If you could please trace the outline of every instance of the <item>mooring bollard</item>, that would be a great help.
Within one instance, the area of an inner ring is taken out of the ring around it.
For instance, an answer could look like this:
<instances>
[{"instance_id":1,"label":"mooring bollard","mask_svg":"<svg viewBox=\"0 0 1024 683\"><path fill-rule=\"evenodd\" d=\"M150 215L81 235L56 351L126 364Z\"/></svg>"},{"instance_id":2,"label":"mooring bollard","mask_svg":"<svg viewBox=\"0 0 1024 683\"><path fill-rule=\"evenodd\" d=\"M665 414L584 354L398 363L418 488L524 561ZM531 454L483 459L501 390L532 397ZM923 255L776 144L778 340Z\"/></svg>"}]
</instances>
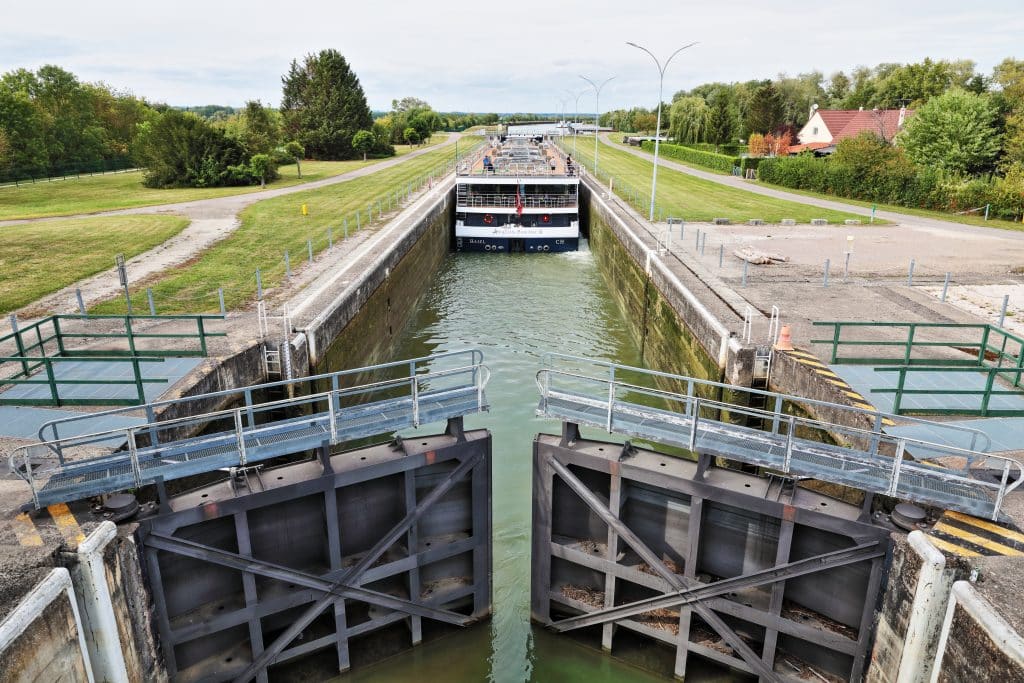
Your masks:
<instances>
[{"instance_id":1,"label":"mooring bollard","mask_svg":"<svg viewBox=\"0 0 1024 683\"><path fill-rule=\"evenodd\" d=\"M748 272L749 261L744 260L743 264L742 283L742 287L746 288L747 284Z\"/></svg>"},{"instance_id":2,"label":"mooring bollard","mask_svg":"<svg viewBox=\"0 0 1024 683\"><path fill-rule=\"evenodd\" d=\"M307 238L307 244L308 262L311 264L313 261L313 250L311 238Z\"/></svg>"},{"instance_id":3,"label":"mooring bollard","mask_svg":"<svg viewBox=\"0 0 1024 683\"><path fill-rule=\"evenodd\" d=\"M913 286L913 276L915 264L915 260L913 258L910 262L908 273L908 283L907 281L908 286Z\"/></svg>"},{"instance_id":4,"label":"mooring bollard","mask_svg":"<svg viewBox=\"0 0 1024 683\"><path fill-rule=\"evenodd\" d=\"M824 288L829 286L829 277L830 263L830 259L826 259L824 266L824 271L823 284Z\"/></svg>"},{"instance_id":5,"label":"mooring bollard","mask_svg":"<svg viewBox=\"0 0 1024 683\"><path fill-rule=\"evenodd\" d=\"M946 271L945 278L941 298L941 302L944 303L946 302L951 273Z\"/></svg>"},{"instance_id":6,"label":"mooring bollard","mask_svg":"<svg viewBox=\"0 0 1024 683\"><path fill-rule=\"evenodd\" d=\"M1009 298L1009 294L1005 295L1004 296L1001 309L998 326L1003 328L1007 312Z\"/></svg>"},{"instance_id":7,"label":"mooring bollard","mask_svg":"<svg viewBox=\"0 0 1024 683\"><path fill-rule=\"evenodd\" d=\"M222 315L226 315L226 310L223 287L218 288L218 295L220 314Z\"/></svg>"},{"instance_id":8,"label":"mooring bollard","mask_svg":"<svg viewBox=\"0 0 1024 683\"><path fill-rule=\"evenodd\" d=\"M290 261L289 252L286 250L284 254L284 258L286 267L286 275L288 278L292 278L292 272L290 266Z\"/></svg>"},{"instance_id":9,"label":"mooring bollard","mask_svg":"<svg viewBox=\"0 0 1024 683\"><path fill-rule=\"evenodd\" d=\"M82 292L79 287L76 291L76 297L79 310L81 315L86 315L86 310L83 297Z\"/></svg>"},{"instance_id":10,"label":"mooring bollard","mask_svg":"<svg viewBox=\"0 0 1024 683\"><path fill-rule=\"evenodd\" d=\"M263 290L261 277L261 273L258 267L255 272L257 291L257 297L258 301L263 299Z\"/></svg>"},{"instance_id":11,"label":"mooring bollard","mask_svg":"<svg viewBox=\"0 0 1024 683\"><path fill-rule=\"evenodd\" d=\"M146 291L150 315L156 316L156 311L153 296L152 288L147 288Z\"/></svg>"}]
</instances>

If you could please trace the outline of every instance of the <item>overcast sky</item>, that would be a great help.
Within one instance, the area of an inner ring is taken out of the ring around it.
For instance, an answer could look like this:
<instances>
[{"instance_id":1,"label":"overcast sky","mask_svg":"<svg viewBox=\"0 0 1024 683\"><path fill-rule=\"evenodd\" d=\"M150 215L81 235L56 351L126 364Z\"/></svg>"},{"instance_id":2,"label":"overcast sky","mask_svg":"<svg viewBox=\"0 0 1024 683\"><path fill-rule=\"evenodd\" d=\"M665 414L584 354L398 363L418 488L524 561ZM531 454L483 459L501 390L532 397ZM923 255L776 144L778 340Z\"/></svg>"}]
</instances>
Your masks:
<instances>
[{"instance_id":1,"label":"overcast sky","mask_svg":"<svg viewBox=\"0 0 1024 683\"><path fill-rule=\"evenodd\" d=\"M883 62L919 61L925 57L973 59L985 74L1007 55L1024 59L1024 0L856 0L779 3L744 0L652 0L634 3L619 0L475 2L350 1L316 2L181 0L154 2L146 0L6 0L0 15L0 71L53 63L69 69L85 81L102 81L148 99L178 105L223 104L237 106L254 97L276 106L280 104L281 79L292 59L329 47L339 50L358 74L372 109L388 109L393 98L417 96L441 111L558 111L573 91L565 111L573 111L577 94L588 87L579 74L598 80L617 75L601 93L600 110L657 103L657 70L648 56L624 43L630 39L663 58L685 43L701 41L675 58L665 76L665 95L705 82L744 80L819 69L825 73ZM580 110L593 111L592 94L579 98Z\"/></svg>"}]
</instances>

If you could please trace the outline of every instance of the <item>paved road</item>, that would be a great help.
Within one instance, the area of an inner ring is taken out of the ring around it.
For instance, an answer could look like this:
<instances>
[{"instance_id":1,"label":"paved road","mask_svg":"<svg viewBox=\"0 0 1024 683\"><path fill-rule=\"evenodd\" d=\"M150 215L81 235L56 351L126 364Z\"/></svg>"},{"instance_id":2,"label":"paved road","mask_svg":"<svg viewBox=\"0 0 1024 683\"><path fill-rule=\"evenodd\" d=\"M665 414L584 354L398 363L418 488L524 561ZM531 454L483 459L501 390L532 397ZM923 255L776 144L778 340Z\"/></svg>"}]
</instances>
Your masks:
<instances>
[{"instance_id":1,"label":"paved road","mask_svg":"<svg viewBox=\"0 0 1024 683\"><path fill-rule=\"evenodd\" d=\"M263 200L341 183L369 175L446 146L454 145L461 135L453 132L445 142L336 176L303 184L231 196L119 210L83 215L0 222L0 227L22 223L75 218L146 214L182 215L192 220L180 234L129 260L127 266L131 281L138 281L193 258L213 244L227 237L240 225L238 215L244 208ZM115 268L105 271L70 285L30 304L17 312L20 317L32 317L45 312L77 312L75 290L80 288L87 307L116 295L120 290Z\"/></svg>"},{"instance_id":2,"label":"paved road","mask_svg":"<svg viewBox=\"0 0 1024 683\"><path fill-rule=\"evenodd\" d=\"M696 177L757 194L823 208L869 216L870 211L864 207L839 201L807 196L765 186L753 181L730 175L723 175L699 170L659 156L659 165ZM949 231L962 234L990 233L995 230L1006 239L1024 241L1024 232L1009 231L996 228L988 228L923 217L891 211L879 210L875 216L902 225ZM604 144L647 160L651 160L652 154L638 149L612 142L607 133L600 136Z\"/></svg>"}]
</instances>

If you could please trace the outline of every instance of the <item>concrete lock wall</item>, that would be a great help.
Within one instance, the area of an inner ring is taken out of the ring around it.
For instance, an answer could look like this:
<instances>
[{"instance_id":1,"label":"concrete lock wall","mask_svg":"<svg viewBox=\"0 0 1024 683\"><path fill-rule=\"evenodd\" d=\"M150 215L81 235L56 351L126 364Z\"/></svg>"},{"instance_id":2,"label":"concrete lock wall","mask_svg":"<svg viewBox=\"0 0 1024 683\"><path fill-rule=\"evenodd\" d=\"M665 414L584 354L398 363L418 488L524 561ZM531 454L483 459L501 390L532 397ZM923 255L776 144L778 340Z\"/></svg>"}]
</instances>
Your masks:
<instances>
[{"instance_id":1,"label":"concrete lock wall","mask_svg":"<svg viewBox=\"0 0 1024 683\"><path fill-rule=\"evenodd\" d=\"M611 291L626 315L646 363L667 372L750 386L755 349L740 344L719 320L704 307L692 292L658 261L647 271L649 250L610 204L589 186L581 185L583 220L589 224L589 242Z\"/></svg>"}]
</instances>

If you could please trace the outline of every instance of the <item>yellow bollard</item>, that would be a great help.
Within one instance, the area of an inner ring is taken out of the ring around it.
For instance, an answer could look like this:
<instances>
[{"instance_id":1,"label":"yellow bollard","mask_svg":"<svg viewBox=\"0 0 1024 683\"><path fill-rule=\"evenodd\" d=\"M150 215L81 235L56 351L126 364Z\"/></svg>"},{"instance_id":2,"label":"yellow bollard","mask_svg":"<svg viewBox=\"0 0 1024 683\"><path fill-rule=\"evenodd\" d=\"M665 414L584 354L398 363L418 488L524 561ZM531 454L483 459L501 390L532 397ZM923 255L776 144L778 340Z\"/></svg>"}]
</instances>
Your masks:
<instances>
[{"instance_id":1,"label":"yellow bollard","mask_svg":"<svg viewBox=\"0 0 1024 683\"><path fill-rule=\"evenodd\" d=\"M306 205L305 203L301 205L301 212L303 216L307 216L308 214L308 210L307 203Z\"/></svg>"}]
</instances>

